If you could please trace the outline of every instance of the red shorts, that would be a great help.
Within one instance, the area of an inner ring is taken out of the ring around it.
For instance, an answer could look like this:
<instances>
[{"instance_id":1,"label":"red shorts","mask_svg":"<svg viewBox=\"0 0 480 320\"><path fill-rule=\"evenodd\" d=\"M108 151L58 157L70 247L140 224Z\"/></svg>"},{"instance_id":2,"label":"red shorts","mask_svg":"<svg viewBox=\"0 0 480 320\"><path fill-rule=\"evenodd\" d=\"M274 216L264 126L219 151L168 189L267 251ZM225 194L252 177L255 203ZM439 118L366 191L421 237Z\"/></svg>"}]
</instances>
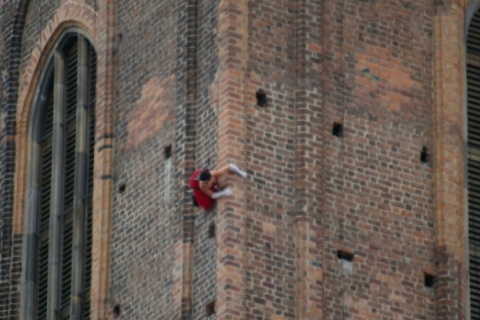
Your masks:
<instances>
[{"instance_id":1,"label":"red shorts","mask_svg":"<svg viewBox=\"0 0 480 320\"><path fill-rule=\"evenodd\" d=\"M190 179L190 186L194 191L193 196L197 204L201 207L206 211L207 211L211 210L216 200L212 198L202 191L199 186L199 182L197 179L199 175L203 170L204 169L197 169L192 175ZM215 186L212 186L210 190L213 192L217 191Z\"/></svg>"}]
</instances>

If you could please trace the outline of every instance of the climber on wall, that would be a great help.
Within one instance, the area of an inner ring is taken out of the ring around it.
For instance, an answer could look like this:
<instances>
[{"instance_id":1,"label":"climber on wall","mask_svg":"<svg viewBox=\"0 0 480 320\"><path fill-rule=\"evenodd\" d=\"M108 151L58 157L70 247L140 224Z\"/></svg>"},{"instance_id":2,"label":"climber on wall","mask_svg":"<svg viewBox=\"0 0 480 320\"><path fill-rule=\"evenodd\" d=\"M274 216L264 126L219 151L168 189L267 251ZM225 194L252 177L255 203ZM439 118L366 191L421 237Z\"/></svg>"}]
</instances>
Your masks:
<instances>
[{"instance_id":1,"label":"climber on wall","mask_svg":"<svg viewBox=\"0 0 480 320\"><path fill-rule=\"evenodd\" d=\"M226 196L231 196L232 192L228 187L220 191L217 190L219 179L231 172L237 174L245 179L247 177L247 173L241 170L235 164L230 164L218 170L200 169L196 170L192 175L190 179L190 186L193 190L193 194L192 196L194 205L202 207L206 211L211 210L216 199Z\"/></svg>"}]
</instances>

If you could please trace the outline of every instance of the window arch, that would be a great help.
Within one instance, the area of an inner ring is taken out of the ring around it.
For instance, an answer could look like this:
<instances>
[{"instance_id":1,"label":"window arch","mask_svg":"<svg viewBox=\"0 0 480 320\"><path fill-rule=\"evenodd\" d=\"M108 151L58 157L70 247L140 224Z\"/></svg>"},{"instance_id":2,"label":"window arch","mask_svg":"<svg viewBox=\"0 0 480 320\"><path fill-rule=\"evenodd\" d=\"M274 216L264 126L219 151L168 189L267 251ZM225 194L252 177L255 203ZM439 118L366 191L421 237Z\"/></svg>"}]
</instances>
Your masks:
<instances>
[{"instance_id":1,"label":"window arch","mask_svg":"<svg viewBox=\"0 0 480 320\"><path fill-rule=\"evenodd\" d=\"M89 319L90 307L91 259L92 237L92 210L96 77L96 52L85 36L75 30L67 30L58 43L45 68L37 90L30 126L29 142L30 146L27 191L24 267L23 319Z\"/></svg>"}]
</instances>

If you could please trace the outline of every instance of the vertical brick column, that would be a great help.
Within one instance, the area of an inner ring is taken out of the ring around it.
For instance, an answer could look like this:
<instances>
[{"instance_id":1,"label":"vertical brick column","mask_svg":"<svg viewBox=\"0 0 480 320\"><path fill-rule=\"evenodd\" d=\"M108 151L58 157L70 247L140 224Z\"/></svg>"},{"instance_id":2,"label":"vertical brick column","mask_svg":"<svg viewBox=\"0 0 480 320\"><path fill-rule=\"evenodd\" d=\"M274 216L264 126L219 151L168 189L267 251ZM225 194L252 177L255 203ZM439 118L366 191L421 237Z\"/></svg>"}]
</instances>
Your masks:
<instances>
[{"instance_id":1,"label":"vertical brick column","mask_svg":"<svg viewBox=\"0 0 480 320\"><path fill-rule=\"evenodd\" d=\"M222 0L219 4L219 20L218 35L219 57L219 90L220 94L219 103L219 142L218 146L219 166L225 165L230 162L236 162L240 167L245 168L244 143L245 126L244 115L244 95L248 54L248 8L246 0ZM218 239L217 264L217 296L216 311L217 319L223 320L230 319L244 319L245 282L244 278L245 268L245 222L247 213L245 207L245 185L239 183L232 187L234 197L219 200L217 210Z\"/></svg>"},{"instance_id":2,"label":"vertical brick column","mask_svg":"<svg viewBox=\"0 0 480 320\"><path fill-rule=\"evenodd\" d=\"M94 188L93 205L93 233L92 266L91 319L108 319L110 311L110 307L108 299L109 293L110 269L110 251L111 229L112 199L113 149L113 131L114 125L113 121L114 103L114 69L115 63L114 51L115 29L115 0L106 0L99 3L99 19L95 25L95 40L97 56L97 80L96 101L95 156Z\"/></svg>"},{"instance_id":3,"label":"vertical brick column","mask_svg":"<svg viewBox=\"0 0 480 320\"><path fill-rule=\"evenodd\" d=\"M192 319L192 311L193 251L195 216L192 206L191 193L189 186L189 178L194 169L195 157L195 140L196 134L195 125L197 74L197 14L198 0L191 0L178 3L178 22L179 28L177 36L177 86L177 106L175 110L176 125L175 132L175 142L177 147L176 158L177 175L181 177L178 181L177 190L181 190L181 200L179 204L177 213L180 220L180 228L179 235L176 239L174 269L172 274L173 282L173 310L175 319Z\"/></svg>"},{"instance_id":4,"label":"vertical brick column","mask_svg":"<svg viewBox=\"0 0 480 320\"><path fill-rule=\"evenodd\" d=\"M22 44L20 40L22 35L27 10L26 1L13 1L9 2L2 2L2 11L0 18L2 29L0 36L0 47L2 51L0 68L3 76L0 85L0 118L0 244L0 254L2 258L0 264L0 320L18 317L19 307L19 289L21 270L22 236L15 231L15 219L13 218L15 189L14 170L16 166L15 151L17 145L15 141L16 111L16 103L18 96L19 81L20 77L19 67L21 60L20 52Z\"/></svg>"},{"instance_id":5,"label":"vertical brick column","mask_svg":"<svg viewBox=\"0 0 480 320\"><path fill-rule=\"evenodd\" d=\"M296 14L295 23L295 62L296 67L295 100L296 133L295 160L295 174L296 224L295 228L297 281L296 314L297 319L321 319L323 315L322 305L323 287L323 266L322 262L323 243L321 223L322 211L321 200L324 194L323 173L323 140L322 131L323 113L321 74L323 55L321 32L322 3L307 0L295 1L295 10Z\"/></svg>"},{"instance_id":6,"label":"vertical brick column","mask_svg":"<svg viewBox=\"0 0 480 320\"><path fill-rule=\"evenodd\" d=\"M434 113L434 124L435 150L434 156L435 192L437 267L436 299L437 303L437 319L465 319L466 301L466 281L465 246L463 234L467 232L464 228L464 209L463 144L463 114L462 106L463 96L463 77L461 61L463 60L463 8L447 2L442 5L437 5L434 20L434 48L435 52L434 87L435 96Z\"/></svg>"}]
</instances>

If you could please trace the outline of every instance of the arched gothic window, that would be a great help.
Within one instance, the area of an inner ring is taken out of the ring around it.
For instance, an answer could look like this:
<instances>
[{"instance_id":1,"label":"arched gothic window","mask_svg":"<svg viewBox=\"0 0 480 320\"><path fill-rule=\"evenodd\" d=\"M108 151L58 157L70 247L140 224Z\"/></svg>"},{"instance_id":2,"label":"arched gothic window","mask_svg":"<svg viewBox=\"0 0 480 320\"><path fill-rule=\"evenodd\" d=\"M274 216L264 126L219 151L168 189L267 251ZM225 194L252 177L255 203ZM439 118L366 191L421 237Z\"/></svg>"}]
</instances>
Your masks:
<instances>
[{"instance_id":1,"label":"arched gothic window","mask_svg":"<svg viewBox=\"0 0 480 320\"><path fill-rule=\"evenodd\" d=\"M23 285L23 319L89 319L90 302L92 230L92 209L95 111L96 63L96 54L94 48L84 36L75 31L65 32L52 54L42 75L32 111L29 140L30 145L27 189L26 222Z\"/></svg>"}]
</instances>

